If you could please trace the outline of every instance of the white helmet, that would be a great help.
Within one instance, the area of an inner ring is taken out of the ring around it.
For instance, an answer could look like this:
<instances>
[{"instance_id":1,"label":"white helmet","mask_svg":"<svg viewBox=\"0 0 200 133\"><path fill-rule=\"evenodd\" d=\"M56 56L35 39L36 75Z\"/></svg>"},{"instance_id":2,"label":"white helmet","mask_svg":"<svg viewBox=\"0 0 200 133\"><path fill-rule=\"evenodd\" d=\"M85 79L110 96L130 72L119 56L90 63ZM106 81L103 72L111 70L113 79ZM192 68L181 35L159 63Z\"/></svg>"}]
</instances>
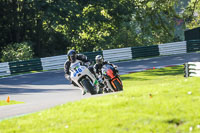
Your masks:
<instances>
[{"instance_id":1,"label":"white helmet","mask_svg":"<svg viewBox=\"0 0 200 133\"><path fill-rule=\"evenodd\" d=\"M102 55L97 55L95 58L96 63L99 64L103 64L103 62L104 60Z\"/></svg>"}]
</instances>

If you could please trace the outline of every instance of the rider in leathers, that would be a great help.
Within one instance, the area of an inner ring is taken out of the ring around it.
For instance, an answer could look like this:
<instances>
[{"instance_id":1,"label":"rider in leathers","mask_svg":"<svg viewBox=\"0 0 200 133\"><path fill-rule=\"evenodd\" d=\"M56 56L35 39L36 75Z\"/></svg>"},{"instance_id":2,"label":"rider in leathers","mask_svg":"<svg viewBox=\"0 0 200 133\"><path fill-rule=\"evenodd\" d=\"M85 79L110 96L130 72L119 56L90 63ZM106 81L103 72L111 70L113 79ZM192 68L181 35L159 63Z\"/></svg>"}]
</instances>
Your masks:
<instances>
[{"instance_id":1,"label":"rider in leathers","mask_svg":"<svg viewBox=\"0 0 200 133\"><path fill-rule=\"evenodd\" d=\"M112 64L107 61L104 61L104 59L102 55L97 55L95 58L96 64L94 66L94 71L96 75L96 77L97 77L99 82L104 85L104 88L108 88L107 84L106 83L102 78L102 73L101 68L102 70L103 65L108 64L114 67L115 68L115 72L118 72L117 67L116 65Z\"/></svg>"},{"instance_id":2,"label":"rider in leathers","mask_svg":"<svg viewBox=\"0 0 200 133\"><path fill-rule=\"evenodd\" d=\"M74 86L77 86L76 83L71 80L70 75L70 71L69 71L71 63L73 63L77 60L79 60L85 63L89 63L89 60L86 58L88 57L82 54L76 54L76 51L74 50L69 50L67 56L68 56L68 60L65 62L64 66L65 78L71 82ZM84 88L82 91L83 96L84 95L86 94L86 90ZM89 67L89 69L94 75L93 69L92 67Z\"/></svg>"},{"instance_id":3,"label":"rider in leathers","mask_svg":"<svg viewBox=\"0 0 200 133\"><path fill-rule=\"evenodd\" d=\"M111 65L116 69L114 70L118 72L118 70L116 68L118 67L116 65L112 64L107 61L104 61L103 57L101 56L103 55L97 55L95 58L96 64L94 66L94 70L98 78L99 75L102 75L101 68L102 70L103 65L107 64Z\"/></svg>"}]
</instances>

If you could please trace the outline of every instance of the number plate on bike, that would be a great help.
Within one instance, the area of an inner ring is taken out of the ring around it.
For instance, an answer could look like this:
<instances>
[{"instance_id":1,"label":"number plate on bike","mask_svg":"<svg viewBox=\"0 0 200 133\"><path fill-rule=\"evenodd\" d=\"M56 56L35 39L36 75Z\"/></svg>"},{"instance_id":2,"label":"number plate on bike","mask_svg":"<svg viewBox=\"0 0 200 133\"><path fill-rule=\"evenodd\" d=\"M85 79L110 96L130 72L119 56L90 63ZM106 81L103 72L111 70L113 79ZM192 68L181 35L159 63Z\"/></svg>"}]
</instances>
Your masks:
<instances>
[{"instance_id":1,"label":"number plate on bike","mask_svg":"<svg viewBox=\"0 0 200 133\"><path fill-rule=\"evenodd\" d=\"M80 67L76 67L76 69L73 75L75 78L77 74L82 72L82 69Z\"/></svg>"}]
</instances>

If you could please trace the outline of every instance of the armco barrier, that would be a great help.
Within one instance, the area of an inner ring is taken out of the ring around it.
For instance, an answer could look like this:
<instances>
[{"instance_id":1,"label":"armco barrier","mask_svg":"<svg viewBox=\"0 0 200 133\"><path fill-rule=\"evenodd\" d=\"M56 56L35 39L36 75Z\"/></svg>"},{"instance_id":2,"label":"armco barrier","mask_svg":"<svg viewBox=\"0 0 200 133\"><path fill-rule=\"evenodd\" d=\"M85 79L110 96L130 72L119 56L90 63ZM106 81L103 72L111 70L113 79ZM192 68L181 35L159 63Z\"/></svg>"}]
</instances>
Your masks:
<instances>
[{"instance_id":1,"label":"armco barrier","mask_svg":"<svg viewBox=\"0 0 200 133\"><path fill-rule=\"evenodd\" d=\"M57 56L49 57L41 58L41 59L43 70L48 70L59 69L64 67L64 62L66 61L67 57L67 55L60 55L62 56Z\"/></svg>"},{"instance_id":2,"label":"armco barrier","mask_svg":"<svg viewBox=\"0 0 200 133\"><path fill-rule=\"evenodd\" d=\"M4 62L6 63L0 63L0 76L3 76L10 75L10 71L8 62Z\"/></svg>"},{"instance_id":3,"label":"armco barrier","mask_svg":"<svg viewBox=\"0 0 200 133\"><path fill-rule=\"evenodd\" d=\"M183 42L178 42L170 43L162 44L158 45L159 49L160 55L169 55L178 54L187 53L186 41L181 41Z\"/></svg>"},{"instance_id":4,"label":"armco barrier","mask_svg":"<svg viewBox=\"0 0 200 133\"><path fill-rule=\"evenodd\" d=\"M159 56L159 52L158 45L152 45L154 46L139 47L134 47L130 48L132 49L132 58L146 57L155 56Z\"/></svg>"},{"instance_id":5,"label":"armco barrier","mask_svg":"<svg viewBox=\"0 0 200 133\"><path fill-rule=\"evenodd\" d=\"M81 53L87 56L90 61L95 61L96 54L97 55L103 55L103 52L101 51L98 51L94 52L87 52Z\"/></svg>"},{"instance_id":6,"label":"armco barrier","mask_svg":"<svg viewBox=\"0 0 200 133\"><path fill-rule=\"evenodd\" d=\"M200 51L200 40L191 40L187 41L187 52L191 52Z\"/></svg>"},{"instance_id":7,"label":"armco barrier","mask_svg":"<svg viewBox=\"0 0 200 133\"><path fill-rule=\"evenodd\" d=\"M132 52L131 47L126 48L113 49L107 50L103 50L103 55L104 59L111 62L123 60L128 60L132 59Z\"/></svg>"},{"instance_id":8,"label":"armco barrier","mask_svg":"<svg viewBox=\"0 0 200 133\"><path fill-rule=\"evenodd\" d=\"M184 64L184 68L185 70L184 69L185 75L183 76L187 77L190 77L195 76L196 77L200 77L200 62L189 62Z\"/></svg>"},{"instance_id":9,"label":"armco barrier","mask_svg":"<svg viewBox=\"0 0 200 133\"><path fill-rule=\"evenodd\" d=\"M48 70L59 69L64 67L64 64L67 59L67 55L61 55L59 56L48 57L42 58L41 59L43 70ZM87 56L90 61L94 61L97 54L98 55L102 55L102 51L99 51L95 52L89 52L81 53Z\"/></svg>"},{"instance_id":10,"label":"armco barrier","mask_svg":"<svg viewBox=\"0 0 200 133\"><path fill-rule=\"evenodd\" d=\"M31 60L23 61L9 62L9 66L11 74L18 73L33 71L43 70L42 69L41 60L39 59L33 59Z\"/></svg>"},{"instance_id":11,"label":"armco barrier","mask_svg":"<svg viewBox=\"0 0 200 133\"><path fill-rule=\"evenodd\" d=\"M180 54L188 52L199 51L200 49L200 40L195 40L191 41L187 41L187 46L185 41L179 42L169 43L157 45L142 47L132 47L124 48L112 49L94 52L86 52L81 54L85 54L88 57L90 61L94 61L97 54L98 55L103 55L104 59L111 62L119 61L124 60L130 60L135 58L144 57L157 56L161 55L165 55ZM5 63L0 63L0 76L3 75L7 75L15 73L27 72L31 71L44 70L58 69L63 68L65 62L67 58L67 55L61 55L59 56L47 57L39 59L34 59L25 61L21 61Z\"/></svg>"}]
</instances>

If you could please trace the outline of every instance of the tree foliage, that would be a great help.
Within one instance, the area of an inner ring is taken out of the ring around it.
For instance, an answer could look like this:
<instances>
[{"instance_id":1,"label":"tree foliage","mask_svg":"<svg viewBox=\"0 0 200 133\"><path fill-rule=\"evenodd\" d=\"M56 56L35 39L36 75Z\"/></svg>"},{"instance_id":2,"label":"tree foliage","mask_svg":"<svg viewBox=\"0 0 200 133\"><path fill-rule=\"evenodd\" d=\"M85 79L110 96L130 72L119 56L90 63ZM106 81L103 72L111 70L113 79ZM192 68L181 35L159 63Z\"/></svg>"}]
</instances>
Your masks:
<instances>
[{"instance_id":1,"label":"tree foliage","mask_svg":"<svg viewBox=\"0 0 200 133\"><path fill-rule=\"evenodd\" d=\"M186 21L186 26L188 29L192 29L195 28L200 27L200 0L191 0L189 3L189 4L184 13L184 17Z\"/></svg>"},{"instance_id":2,"label":"tree foliage","mask_svg":"<svg viewBox=\"0 0 200 133\"><path fill-rule=\"evenodd\" d=\"M21 43L16 43L7 45L2 51L3 54L2 59L3 62L17 61L22 60L27 60L33 58L33 52L31 47L30 44L26 43L28 42L25 42Z\"/></svg>"},{"instance_id":3,"label":"tree foliage","mask_svg":"<svg viewBox=\"0 0 200 133\"><path fill-rule=\"evenodd\" d=\"M199 14L199 0L185 0L184 2L181 0L95 0L66 0L0 0L0 14L2 17L0 20L0 52L5 47L11 43L20 43L26 41L33 43L33 49L35 57L53 56L54 55L65 54L67 50L73 48L80 52L91 51L95 51L112 48L134 46L149 45L181 40L181 33L175 31L183 31L186 25L190 27L195 24L198 26L197 18L193 17L195 13ZM183 20L181 27L176 23L180 20ZM0 54L2 57L2 51Z\"/></svg>"}]
</instances>

